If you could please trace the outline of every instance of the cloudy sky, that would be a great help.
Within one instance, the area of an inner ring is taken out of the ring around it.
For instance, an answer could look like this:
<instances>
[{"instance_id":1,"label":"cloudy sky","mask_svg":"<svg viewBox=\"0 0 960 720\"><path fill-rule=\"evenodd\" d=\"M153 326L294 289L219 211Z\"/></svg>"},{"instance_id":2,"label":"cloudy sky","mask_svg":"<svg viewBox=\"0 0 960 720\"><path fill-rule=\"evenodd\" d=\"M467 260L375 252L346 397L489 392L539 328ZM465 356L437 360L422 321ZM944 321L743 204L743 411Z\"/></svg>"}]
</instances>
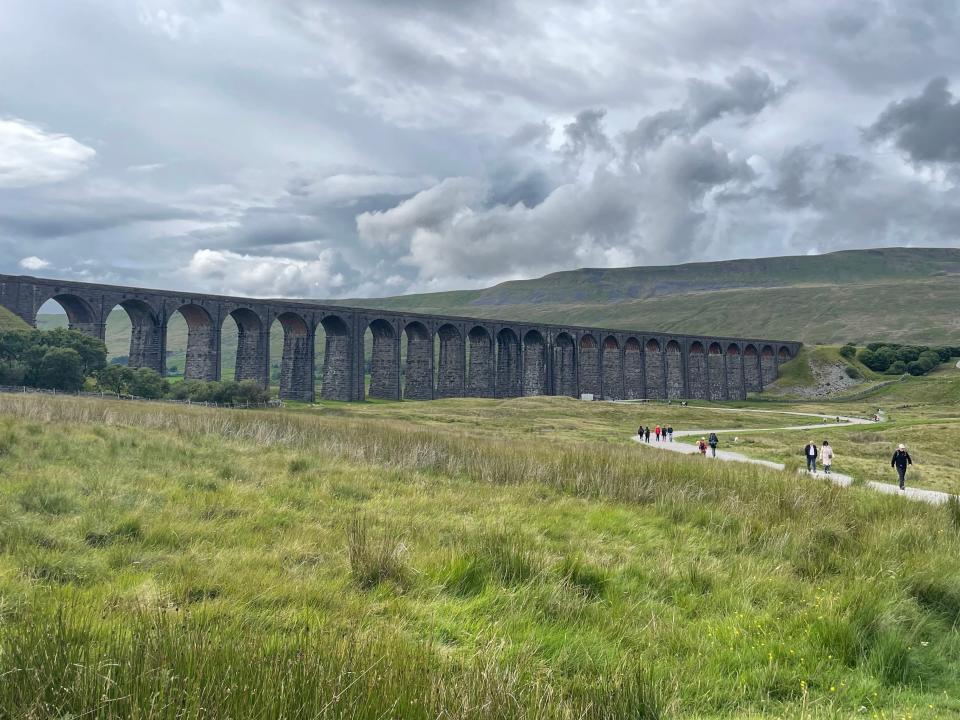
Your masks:
<instances>
[{"instance_id":1,"label":"cloudy sky","mask_svg":"<svg viewBox=\"0 0 960 720\"><path fill-rule=\"evenodd\" d=\"M479 286L575 267L645 265L894 245L960 246L960 5L954 0L777 0L522 0L5 0L0 5L0 271L260 296L356 297Z\"/></svg>"}]
</instances>

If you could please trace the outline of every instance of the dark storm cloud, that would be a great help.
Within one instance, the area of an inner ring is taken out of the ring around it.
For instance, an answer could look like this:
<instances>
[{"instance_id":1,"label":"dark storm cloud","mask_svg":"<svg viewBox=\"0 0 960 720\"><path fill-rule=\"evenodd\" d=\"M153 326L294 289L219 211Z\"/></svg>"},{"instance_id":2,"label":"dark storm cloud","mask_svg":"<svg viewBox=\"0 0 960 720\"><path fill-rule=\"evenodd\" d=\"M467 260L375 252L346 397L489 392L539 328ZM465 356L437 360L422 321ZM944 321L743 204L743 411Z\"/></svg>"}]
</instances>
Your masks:
<instances>
[{"instance_id":1,"label":"dark storm cloud","mask_svg":"<svg viewBox=\"0 0 960 720\"><path fill-rule=\"evenodd\" d=\"M956 101L949 89L949 80L943 76L930 81L920 95L891 103L866 131L866 137L872 141L891 140L916 163L960 163L960 101Z\"/></svg>"}]
</instances>

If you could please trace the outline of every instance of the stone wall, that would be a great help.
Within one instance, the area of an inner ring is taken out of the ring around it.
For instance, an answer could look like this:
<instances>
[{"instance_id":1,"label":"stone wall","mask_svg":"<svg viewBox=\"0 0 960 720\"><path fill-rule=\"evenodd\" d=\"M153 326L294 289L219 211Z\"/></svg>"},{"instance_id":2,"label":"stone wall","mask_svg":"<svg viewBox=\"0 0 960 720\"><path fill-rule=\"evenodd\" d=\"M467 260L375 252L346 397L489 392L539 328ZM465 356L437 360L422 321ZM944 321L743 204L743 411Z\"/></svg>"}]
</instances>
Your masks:
<instances>
[{"instance_id":1,"label":"stone wall","mask_svg":"<svg viewBox=\"0 0 960 720\"><path fill-rule=\"evenodd\" d=\"M728 350L726 357L727 387L727 399L734 400L741 400L746 398L746 393L744 385L743 375L742 357L738 351Z\"/></svg>"},{"instance_id":2,"label":"stone wall","mask_svg":"<svg viewBox=\"0 0 960 720\"><path fill-rule=\"evenodd\" d=\"M666 351L664 354L666 370L666 387L667 397L671 399L678 399L686 397L683 366L680 347L676 342L672 341L667 345Z\"/></svg>"},{"instance_id":3,"label":"stone wall","mask_svg":"<svg viewBox=\"0 0 960 720\"><path fill-rule=\"evenodd\" d=\"M644 356L639 341L635 338L630 338L625 342L623 359L624 369L624 394L627 399L641 399L645 397L645 383Z\"/></svg>"},{"instance_id":4,"label":"stone wall","mask_svg":"<svg viewBox=\"0 0 960 720\"><path fill-rule=\"evenodd\" d=\"M688 355L687 362L687 366L689 397L692 399L698 399L705 400L709 399L708 388L708 382L707 357L701 343L695 343Z\"/></svg>"},{"instance_id":5,"label":"stone wall","mask_svg":"<svg viewBox=\"0 0 960 720\"><path fill-rule=\"evenodd\" d=\"M420 400L428 400L433 398L434 373L433 369L434 351L434 345L432 337L426 326L418 322L412 322L405 327L406 341L406 360L404 374L403 399Z\"/></svg>"},{"instance_id":6,"label":"stone wall","mask_svg":"<svg viewBox=\"0 0 960 720\"><path fill-rule=\"evenodd\" d=\"M523 375L523 396L537 396L547 394L546 355L546 347L543 336L536 331L529 331L524 338Z\"/></svg>"},{"instance_id":7,"label":"stone wall","mask_svg":"<svg viewBox=\"0 0 960 720\"><path fill-rule=\"evenodd\" d=\"M758 353L753 345L748 345L744 351L743 360L745 392L758 392L762 391L760 360Z\"/></svg>"},{"instance_id":8,"label":"stone wall","mask_svg":"<svg viewBox=\"0 0 960 720\"><path fill-rule=\"evenodd\" d=\"M604 342L602 356L603 375L602 380L602 391L604 399L624 399L624 385L622 355L619 345L614 337L607 337Z\"/></svg>"},{"instance_id":9,"label":"stone wall","mask_svg":"<svg viewBox=\"0 0 960 720\"><path fill-rule=\"evenodd\" d=\"M400 398L399 363L399 342L393 326L382 320L374 320L369 326L372 338L371 349L370 378L369 396L378 399L396 400Z\"/></svg>"},{"instance_id":10,"label":"stone wall","mask_svg":"<svg viewBox=\"0 0 960 720\"><path fill-rule=\"evenodd\" d=\"M492 337L484 330L475 327L469 334L468 339L470 349L468 382L467 383L467 395L474 397L495 397L495 360Z\"/></svg>"},{"instance_id":11,"label":"stone wall","mask_svg":"<svg viewBox=\"0 0 960 720\"><path fill-rule=\"evenodd\" d=\"M556 395L577 397L577 375L575 346L571 337L563 332L554 343L552 368L553 372L553 391Z\"/></svg>"},{"instance_id":12,"label":"stone wall","mask_svg":"<svg viewBox=\"0 0 960 720\"><path fill-rule=\"evenodd\" d=\"M580 339L579 364L579 391L578 395L586 393L599 397L601 393L600 361L598 341L591 335L585 335Z\"/></svg>"},{"instance_id":13,"label":"stone wall","mask_svg":"<svg viewBox=\"0 0 960 720\"><path fill-rule=\"evenodd\" d=\"M653 399L666 399L666 380L663 354L659 343L652 339L647 342L644 355L646 396Z\"/></svg>"},{"instance_id":14,"label":"stone wall","mask_svg":"<svg viewBox=\"0 0 960 720\"><path fill-rule=\"evenodd\" d=\"M761 377L763 386L766 387L775 382L778 376L778 368L775 356L771 348L767 347L761 351Z\"/></svg>"},{"instance_id":15,"label":"stone wall","mask_svg":"<svg viewBox=\"0 0 960 720\"><path fill-rule=\"evenodd\" d=\"M724 356L721 349L717 346L710 349L707 355L708 385L709 400L727 400L726 385L726 368L724 360Z\"/></svg>"},{"instance_id":16,"label":"stone wall","mask_svg":"<svg viewBox=\"0 0 960 720\"><path fill-rule=\"evenodd\" d=\"M497 361L495 382L496 386L496 397L501 398L517 397L522 394L521 359L521 350L519 338L511 329L503 329L497 336Z\"/></svg>"},{"instance_id":17,"label":"stone wall","mask_svg":"<svg viewBox=\"0 0 960 720\"><path fill-rule=\"evenodd\" d=\"M437 332L439 343L439 350L437 376L436 397L462 397L465 392L465 346L459 330L452 325L447 324L440 327Z\"/></svg>"}]
</instances>

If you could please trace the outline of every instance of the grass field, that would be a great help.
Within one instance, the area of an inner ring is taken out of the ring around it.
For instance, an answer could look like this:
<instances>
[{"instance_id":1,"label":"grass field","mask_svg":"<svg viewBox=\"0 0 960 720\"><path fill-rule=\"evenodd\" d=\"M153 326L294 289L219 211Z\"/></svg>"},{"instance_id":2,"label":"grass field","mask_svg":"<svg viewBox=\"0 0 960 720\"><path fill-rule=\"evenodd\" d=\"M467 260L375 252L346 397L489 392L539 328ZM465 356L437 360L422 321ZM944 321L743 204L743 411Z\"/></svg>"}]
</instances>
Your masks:
<instances>
[{"instance_id":1,"label":"grass field","mask_svg":"<svg viewBox=\"0 0 960 720\"><path fill-rule=\"evenodd\" d=\"M947 717L960 712L960 593L960 516L958 512L803 480L786 473L644 451L627 440L638 422L685 422L682 410L719 423L719 410L600 405L559 399L339 405L274 412L244 412L80 399L0 395L0 716L32 718L409 717L605 717ZM740 416L745 428L769 424L771 416Z\"/></svg>"}]
</instances>

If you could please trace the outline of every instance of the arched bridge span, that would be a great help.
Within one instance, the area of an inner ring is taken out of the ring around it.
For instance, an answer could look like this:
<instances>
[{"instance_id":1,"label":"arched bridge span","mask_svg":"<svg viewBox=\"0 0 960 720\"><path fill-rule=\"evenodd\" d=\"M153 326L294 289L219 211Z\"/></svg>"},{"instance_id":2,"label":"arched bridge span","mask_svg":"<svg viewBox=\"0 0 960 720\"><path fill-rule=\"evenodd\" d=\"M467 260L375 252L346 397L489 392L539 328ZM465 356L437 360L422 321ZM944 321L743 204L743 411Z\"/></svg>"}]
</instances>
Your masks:
<instances>
[{"instance_id":1,"label":"arched bridge span","mask_svg":"<svg viewBox=\"0 0 960 720\"><path fill-rule=\"evenodd\" d=\"M188 337L185 378L217 381L220 377L221 330L229 315L238 327L236 378L269 384L271 325L283 332L283 353L280 362L280 395L286 399L313 401L318 395L324 399L356 401L371 397L386 399L429 399L460 396L497 397L592 394L607 399L665 398L744 399L748 391L760 391L777 379L780 364L795 356L800 342L674 334L385 311L301 301L254 299L116 286L0 274L0 304L34 326L40 306L53 299L64 308L71 328L104 339L108 314L119 305L131 320L130 366L151 368L165 375L167 324L177 312L187 321ZM313 347L318 331L325 339L321 358ZM323 370L319 378L315 371L321 361Z\"/></svg>"}]
</instances>

